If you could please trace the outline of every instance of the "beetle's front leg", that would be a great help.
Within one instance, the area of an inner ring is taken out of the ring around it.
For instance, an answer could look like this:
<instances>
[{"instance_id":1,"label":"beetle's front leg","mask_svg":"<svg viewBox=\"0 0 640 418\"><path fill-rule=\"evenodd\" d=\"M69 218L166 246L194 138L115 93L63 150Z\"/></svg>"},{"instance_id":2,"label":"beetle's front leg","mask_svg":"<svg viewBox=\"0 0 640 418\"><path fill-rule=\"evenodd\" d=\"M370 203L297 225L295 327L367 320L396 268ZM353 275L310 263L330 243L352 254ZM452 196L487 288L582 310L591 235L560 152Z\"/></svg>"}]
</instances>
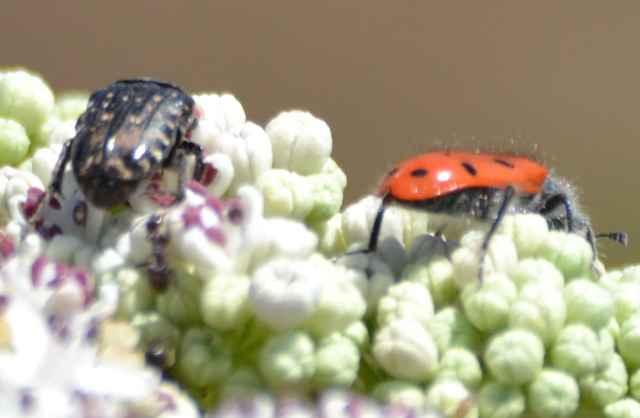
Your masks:
<instances>
[{"instance_id":1,"label":"beetle's front leg","mask_svg":"<svg viewBox=\"0 0 640 418\"><path fill-rule=\"evenodd\" d=\"M203 180L205 167L204 163L203 150L201 146L193 142L187 141L182 141L178 146L179 150L182 150L185 155L190 154L195 157L195 164L193 176L194 180L200 182Z\"/></svg>"},{"instance_id":2,"label":"beetle's front leg","mask_svg":"<svg viewBox=\"0 0 640 418\"><path fill-rule=\"evenodd\" d=\"M195 164L193 178L200 183L203 179L204 172L203 151L201 146L192 142L187 141L183 141L176 147L172 163L172 165L177 166L178 172L178 189L176 194L176 198L179 202L183 199L186 186L186 167L187 163L186 158L187 153L195 156Z\"/></svg>"},{"instance_id":3,"label":"beetle's front leg","mask_svg":"<svg viewBox=\"0 0 640 418\"><path fill-rule=\"evenodd\" d=\"M52 196L58 196L62 194L62 183L65 169L70 157L70 152L73 138L66 141L62 149L58 160L52 174L52 179L49 185L45 191L45 194L36 211L29 217L28 222L31 227L36 228L41 225L43 220L45 207L50 203Z\"/></svg>"},{"instance_id":4,"label":"beetle's front leg","mask_svg":"<svg viewBox=\"0 0 640 418\"><path fill-rule=\"evenodd\" d=\"M52 179L48 188L48 190L56 194L61 195L62 182L65 168L70 158L71 145L74 139L73 138L66 141L62 148L60 156L52 174Z\"/></svg>"}]
</instances>

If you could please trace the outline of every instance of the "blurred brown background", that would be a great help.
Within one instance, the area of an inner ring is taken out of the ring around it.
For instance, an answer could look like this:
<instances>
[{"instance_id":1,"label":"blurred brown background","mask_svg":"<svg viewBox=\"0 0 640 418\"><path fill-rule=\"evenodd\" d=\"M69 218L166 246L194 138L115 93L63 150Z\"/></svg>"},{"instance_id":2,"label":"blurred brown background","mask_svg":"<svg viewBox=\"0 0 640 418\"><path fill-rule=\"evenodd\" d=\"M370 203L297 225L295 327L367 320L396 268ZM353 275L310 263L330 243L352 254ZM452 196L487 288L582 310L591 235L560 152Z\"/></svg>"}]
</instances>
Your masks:
<instances>
[{"instance_id":1,"label":"blurred brown background","mask_svg":"<svg viewBox=\"0 0 640 418\"><path fill-rule=\"evenodd\" d=\"M518 151L535 155L559 174L575 181L582 193L582 201L598 231L625 229L631 236L628 249L600 242L610 266L640 262L640 225L638 219L640 165L640 2L477 2L301 1L183 2L162 0L120 1L103 2L4 2L0 11L0 67L22 65L42 74L56 92L72 89L94 90L120 78L146 75L170 80L190 91L227 91L237 95L250 119L262 125L282 110L301 107L326 120L333 131L334 157L349 177L345 204L373 190L381 174L394 162L440 146Z\"/></svg>"}]
</instances>

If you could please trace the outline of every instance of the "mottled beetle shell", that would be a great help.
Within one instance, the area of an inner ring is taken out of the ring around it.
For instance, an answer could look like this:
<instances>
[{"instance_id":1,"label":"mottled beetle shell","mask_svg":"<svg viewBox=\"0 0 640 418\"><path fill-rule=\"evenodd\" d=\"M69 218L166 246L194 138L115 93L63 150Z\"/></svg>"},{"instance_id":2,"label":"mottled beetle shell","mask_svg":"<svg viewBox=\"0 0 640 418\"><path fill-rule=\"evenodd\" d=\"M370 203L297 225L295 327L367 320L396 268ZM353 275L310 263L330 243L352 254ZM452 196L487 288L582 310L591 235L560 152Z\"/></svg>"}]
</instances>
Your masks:
<instances>
[{"instance_id":1,"label":"mottled beetle shell","mask_svg":"<svg viewBox=\"0 0 640 418\"><path fill-rule=\"evenodd\" d=\"M162 167L171 164L174 151L194 124L194 101L185 91L169 83L148 79L132 79L119 81L93 93L90 98L87 109L79 118L76 127L77 134L71 142L70 157L78 185L88 199L97 207L110 208L126 202L129 195L144 180L148 179Z\"/></svg>"}]
</instances>

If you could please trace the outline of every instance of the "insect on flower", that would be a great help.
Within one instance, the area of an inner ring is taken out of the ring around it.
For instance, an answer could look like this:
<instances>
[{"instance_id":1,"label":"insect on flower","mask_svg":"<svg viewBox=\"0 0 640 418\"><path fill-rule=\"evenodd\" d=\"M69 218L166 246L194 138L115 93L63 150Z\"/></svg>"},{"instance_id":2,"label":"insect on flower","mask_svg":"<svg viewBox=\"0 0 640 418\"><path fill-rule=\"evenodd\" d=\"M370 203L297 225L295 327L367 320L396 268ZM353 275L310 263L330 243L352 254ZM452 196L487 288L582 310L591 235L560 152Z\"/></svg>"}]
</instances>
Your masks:
<instances>
[{"instance_id":1,"label":"insect on flower","mask_svg":"<svg viewBox=\"0 0 640 418\"><path fill-rule=\"evenodd\" d=\"M152 251L149 260L146 264L149 283L154 290L159 293L163 293L168 290L173 272L167 259L165 252L170 239L168 230L165 219L162 215L152 214L148 219L145 225L147 230L147 237L152 247Z\"/></svg>"},{"instance_id":2,"label":"insect on flower","mask_svg":"<svg viewBox=\"0 0 640 418\"><path fill-rule=\"evenodd\" d=\"M186 154L193 154L196 159L193 176L198 182L203 179L205 168L202 159L202 147L185 139L198 122L194 114L194 99L183 90L169 83L150 79L131 79L119 81L93 93L86 110L77 120L75 137L66 142L54 171L43 205L48 204L52 197L61 195L62 181L66 166L70 162L79 187L89 202L99 208L110 209L127 202L129 196L140 184L164 168L178 169L178 189L174 196L178 201L183 198L186 179ZM31 219L32 225L42 220L42 208Z\"/></svg>"},{"instance_id":3,"label":"insect on flower","mask_svg":"<svg viewBox=\"0 0 640 418\"><path fill-rule=\"evenodd\" d=\"M527 158L507 155L457 152L432 152L400 163L388 172L379 189L379 194L383 199L372 229L368 249L375 252L385 208L393 203L414 207L431 213L465 217L492 222L480 249L478 276L481 281L484 258L490 241L506 212L511 208L518 213L537 213L545 217L550 229L567 231L581 235L591 244L595 261L596 251L592 229L587 219L581 212L563 181L550 175L545 167ZM622 231L599 235L626 245L628 235Z\"/></svg>"}]
</instances>

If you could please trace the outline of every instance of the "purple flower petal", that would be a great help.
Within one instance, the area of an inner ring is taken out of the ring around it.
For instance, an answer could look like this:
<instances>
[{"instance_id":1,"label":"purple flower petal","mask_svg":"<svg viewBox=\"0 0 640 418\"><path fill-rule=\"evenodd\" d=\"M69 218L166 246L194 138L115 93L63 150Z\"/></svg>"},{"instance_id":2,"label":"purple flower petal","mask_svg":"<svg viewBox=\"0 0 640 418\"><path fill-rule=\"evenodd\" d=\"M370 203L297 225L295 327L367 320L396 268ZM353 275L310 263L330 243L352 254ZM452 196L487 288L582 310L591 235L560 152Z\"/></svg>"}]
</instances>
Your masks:
<instances>
[{"instance_id":1,"label":"purple flower petal","mask_svg":"<svg viewBox=\"0 0 640 418\"><path fill-rule=\"evenodd\" d=\"M186 228L193 227L198 227L202 226L201 223L201 213L202 207L186 206L183 212L182 217Z\"/></svg>"},{"instance_id":2,"label":"purple flower petal","mask_svg":"<svg viewBox=\"0 0 640 418\"><path fill-rule=\"evenodd\" d=\"M31 271L31 279L33 287L38 287L42 280L42 274L44 269L50 260L45 256L39 256L35 261L32 266Z\"/></svg>"},{"instance_id":3,"label":"purple flower petal","mask_svg":"<svg viewBox=\"0 0 640 418\"><path fill-rule=\"evenodd\" d=\"M226 236L223 231L219 228L215 227L209 227L204 230L205 234L209 240L223 246L226 244Z\"/></svg>"}]
</instances>

